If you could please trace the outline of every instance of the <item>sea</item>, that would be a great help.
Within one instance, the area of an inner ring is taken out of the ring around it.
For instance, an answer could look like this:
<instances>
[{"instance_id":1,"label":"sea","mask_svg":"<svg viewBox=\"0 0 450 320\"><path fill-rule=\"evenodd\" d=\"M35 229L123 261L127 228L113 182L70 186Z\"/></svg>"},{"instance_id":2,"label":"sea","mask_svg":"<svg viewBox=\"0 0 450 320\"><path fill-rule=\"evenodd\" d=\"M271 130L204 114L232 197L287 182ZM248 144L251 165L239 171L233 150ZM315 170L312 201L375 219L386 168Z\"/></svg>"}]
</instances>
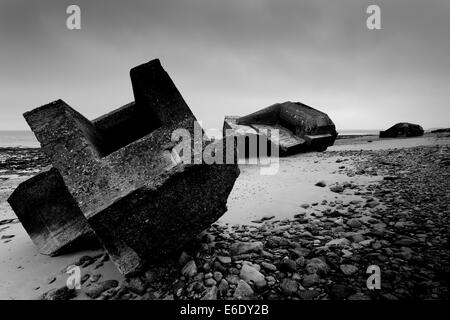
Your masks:
<instances>
[{"instance_id":1,"label":"sea","mask_svg":"<svg viewBox=\"0 0 450 320\"><path fill-rule=\"evenodd\" d=\"M364 130L360 129L352 130L341 130L337 129L338 133L341 136L360 136L375 135L379 135L380 129L372 130Z\"/></svg>"},{"instance_id":2,"label":"sea","mask_svg":"<svg viewBox=\"0 0 450 320\"><path fill-rule=\"evenodd\" d=\"M31 131L0 131L0 147L28 148L36 148L41 146ZM340 136L350 136L373 135L378 135L379 130L338 130Z\"/></svg>"},{"instance_id":3,"label":"sea","mask_svg":"<svg viewBox=\"0 0 450 320\"><path fill-rule=\"evenodd\" d=\"M36 148L41 146L31 131L0 131L0 147L29 148Z\"/></svg>"}]
</instances>

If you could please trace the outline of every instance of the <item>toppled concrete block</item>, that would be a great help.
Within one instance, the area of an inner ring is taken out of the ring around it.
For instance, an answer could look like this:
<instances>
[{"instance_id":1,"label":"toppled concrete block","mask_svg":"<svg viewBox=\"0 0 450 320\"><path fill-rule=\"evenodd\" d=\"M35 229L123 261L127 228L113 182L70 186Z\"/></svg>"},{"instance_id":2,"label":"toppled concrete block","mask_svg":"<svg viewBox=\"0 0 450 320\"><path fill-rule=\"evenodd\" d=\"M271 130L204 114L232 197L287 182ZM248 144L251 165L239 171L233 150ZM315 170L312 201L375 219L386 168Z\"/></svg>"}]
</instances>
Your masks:
<instances>
[{"instance_id":1,"label":"toppled concrete block","mask_svg":"<svg viewBox=\"0 0 450 320\"><path fill-rule=\"evenodd\" d=\"M53 102L24 114L25 118L39 141L44 152L61 175L68 190L116 265L122 273L129 274L140 270L145 263L159 260L180 248L221 216L226 210L226 201L240 172L236 164L208 164L196 161L198 155L192 154L190 163L183 162L176 150L177 142L172 141L172 133L178 129L185 129L193 136L196 119L158 60L154 60L130 70L135 101L93 122L89 121L61 100ZM200 151L208 144L200 142ZM193 141L194 146L199 141Z\"/></svg>"},{"instance_id":2,"label":"toppled concrete block","mask_svg":"<svg viewBox=\"0 0 450 320\"><path fill-rule=\"evenodd\" d=\"M423 136L424 132L423 128L419 125L410 123L398 123L384 131L380 131L379 137L382 138L408 137Z\"/></svg>"},{"instance_id":3,"label":"toppled concrete block","mask_svg":"<svg viewBox=\"0 0 450 320\"><path fill-rule=\"evenodd\" d=\"M53 256L81 246L85 243L94 240L95 236L87 221L72 196L67 189L61 176L57 170L52 167L44 171L20 184L11 195L8 199L8 201L25 229L38 249L40 253Z\"/></svg>"},{"instance_id":4,"label":"toppled concrete block","mask_svg":"<svg viewBox=\"0 0 450 320\"><path fill-rule=\"evenodd\" d=\"M69 191L57 169L50 167L32 178L20 184L7 200L11 206L40 253L52 256L58 255L73 249L80 248L89 243L97 243L98 241L81 210ZM113 142L111 145L105 145L106 152L117 146L127 145L127 139L132 139L145 135L144 130L152 131L152 126L142 125L145 118L139 118L134 101L124 106L92 121L95 126L107 140ZM142 124L136 126L127 125L135 122ZM122 133L126 131L126 136Z\"/></svg>"},{"instance_id":5,"label":"toppled concrete block","mask_svg":"<svg viewBox=\"0 0 450 320\"><path fill-rule=\"evenodd\" d=\"M290 102L284 102L286 103L276 104L251 114L243 117L231 116L225 117L224 132L225 136L227 129L236 137L245 137L246 141L245 150L238 145L240 156L251 157L260 155L260 145L259 140L262 137L270 143L266 150L271 150L269 145L273 144L279 149L279 156L285 156L300 152L313 150L318 151L325 151L329 146L333 145L337 135L334 123L326 114L322 112L298 102L294 103ZM271 139L270 134L275 129L279 131L276 139ZM252 143L259 147L252 147Z\"/></svg>"}]
</instances>

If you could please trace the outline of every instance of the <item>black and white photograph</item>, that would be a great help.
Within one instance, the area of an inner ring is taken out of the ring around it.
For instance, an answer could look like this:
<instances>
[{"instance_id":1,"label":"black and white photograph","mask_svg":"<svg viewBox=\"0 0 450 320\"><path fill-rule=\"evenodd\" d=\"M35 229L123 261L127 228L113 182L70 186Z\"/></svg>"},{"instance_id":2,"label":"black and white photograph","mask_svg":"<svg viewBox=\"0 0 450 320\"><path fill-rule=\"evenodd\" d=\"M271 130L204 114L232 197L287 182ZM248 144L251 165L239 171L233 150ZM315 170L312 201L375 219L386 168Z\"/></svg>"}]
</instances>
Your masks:
<instances>
[{"instance_id":1,"label":"black and white photograph","mask_svg":"<svg viewBox=\"0 0 450 320\"><path fill-rule=\"evenodd\" d=\"M274 303L297 310L307 303L319 309L324 300L338 305L346 300L370 303L412 301L448 301L450 272L449 229L450 191L450 0L383 0L69 0L0 0L0 300L143 300L166 304L166 311L179 318L276 317Z\"/></svg>"}]
</instances>

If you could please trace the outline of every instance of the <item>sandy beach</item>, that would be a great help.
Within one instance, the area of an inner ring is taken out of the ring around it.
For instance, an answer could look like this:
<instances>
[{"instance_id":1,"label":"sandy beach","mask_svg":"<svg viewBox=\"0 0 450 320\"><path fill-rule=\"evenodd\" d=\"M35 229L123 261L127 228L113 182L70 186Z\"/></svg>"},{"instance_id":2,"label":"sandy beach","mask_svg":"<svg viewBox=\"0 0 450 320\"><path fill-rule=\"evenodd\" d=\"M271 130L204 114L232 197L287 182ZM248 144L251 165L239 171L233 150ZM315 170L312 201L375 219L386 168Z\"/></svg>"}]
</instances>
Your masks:
<instances>
[{"instance_id":1,"label":"sandy beach","mask_svg":"<svg viewBox=\"0 0 450 320\"><path fill-rule=\"evenodd\" d=\"M70 298L77 299L356 299L448 299L449 254L448 249L448 218L450 207L449 165L450 161L450 136L443 134L428 134L416 138L386 139L370 136L339 140L325 152L304 153L280 159L279 173L272 176L261 176L257 165L240 165L241 173L228 200L228 211L208 230L172 260L149 269L146 273L130 279L122 277L99 247L55 257L40 255L5 200L19 183L31 177L48 164L38 149L0 148L0 275L0 299L41 299L46 292L48 300L62 298L67 292L57 288L65 288L68 265L82 266L82 289L70 292ZM366 268L371 265L379 265L382 273L382 288L375 292L366 288Z\"/></svg>"}]
</instances>

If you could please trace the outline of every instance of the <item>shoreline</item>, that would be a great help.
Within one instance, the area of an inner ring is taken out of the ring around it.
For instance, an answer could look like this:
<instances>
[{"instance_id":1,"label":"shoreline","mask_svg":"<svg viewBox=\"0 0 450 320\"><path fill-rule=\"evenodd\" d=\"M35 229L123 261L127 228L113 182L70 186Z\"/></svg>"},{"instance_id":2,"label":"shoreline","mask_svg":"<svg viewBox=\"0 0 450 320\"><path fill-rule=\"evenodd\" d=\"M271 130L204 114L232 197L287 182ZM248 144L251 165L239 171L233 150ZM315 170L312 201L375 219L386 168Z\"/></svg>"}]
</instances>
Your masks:
<instances>
[{"instance_id":1,"label":"shoreline","mask_svg":"<svg viewBox=\"0 0 450 320\"><path fill-rule=\"evenodd\" d=\"M258 166L241 166L241 174L228 200L228 211L197 241L164 265L156 266L136 279L126 280L117 271L110 261L103 261L102 249L88 250L51 258L38 254L28 236L19 223L0 224L0 237L15 235L0 242L0 272L11 275L8 280L0 279L0 299L39 299L48 290L64 287L68 276L63 269L87 256L82 272L85 279L81 290L77 290L75 299L89 299L87 293L115 279L117 285L98 294L97 299L235 299L242 298L273 299L398 299L421 298L431 299L448 298L448 286L443 279L448 273L448 259L446 234L448 229L449 187L445 179L449 154L450 138L434 135L421 138L385 139L378 142L368 142L369 138L345 139L347 143L339 143L323 153L308 153L280 159L280 172L274 176L259 176ZM21 180L31 176L32 171L45 164L45 160L38 158L25 159L19 150L19 156L13 154L15 169L10 168L0 176L8 179L0 181L0 220L15 217L5 202L7 195ZM383 290L376 293L367 290L365 269L371 264L381 265ZM0 148L0 156L5 149L10 154L17 150ZM408 191L414 192L415 198L409 199ZM322 180L327 186L314 186Z\"/></svg>"}]
</instances>

